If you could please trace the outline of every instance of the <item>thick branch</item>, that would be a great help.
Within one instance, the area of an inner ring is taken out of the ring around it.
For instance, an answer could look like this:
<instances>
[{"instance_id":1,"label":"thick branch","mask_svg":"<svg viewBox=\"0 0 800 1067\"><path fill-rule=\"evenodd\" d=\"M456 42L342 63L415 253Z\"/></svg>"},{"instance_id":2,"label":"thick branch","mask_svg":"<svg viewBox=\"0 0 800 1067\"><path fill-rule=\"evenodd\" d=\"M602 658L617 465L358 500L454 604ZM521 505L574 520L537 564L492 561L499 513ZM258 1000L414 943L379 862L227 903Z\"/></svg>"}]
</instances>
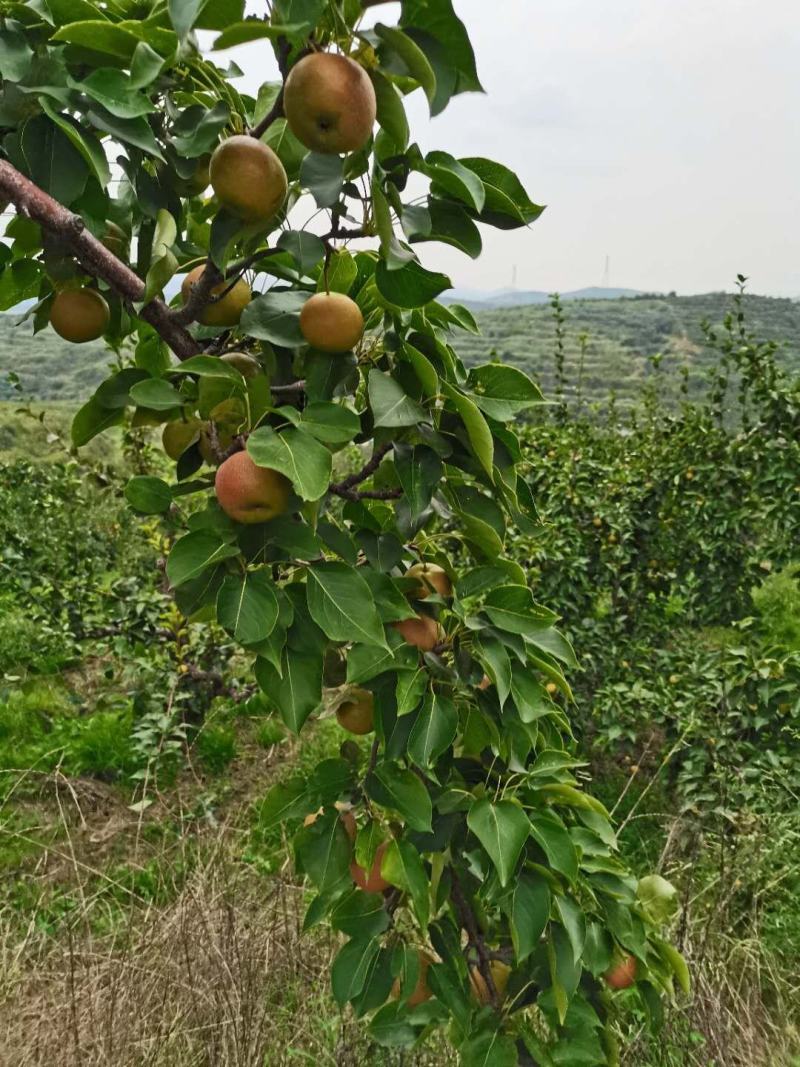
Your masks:
<instances>
[{"instance_id":1,"label":"thick branch","mask_svg":"<svg viewBox=\"0 0 800 1067\"><path fill-rule=\"evenodd\" d=\"M62 239L88 272L104 281L128 302L139 302L144 298L145 286L141 279L86 229L83 220L48 195L6 161L0 159L0 194L13 203L20 213L36 221L47 231ZM182 326L175 322L169 309L162 299L155 298L145 305L138 314L153 327L181 360L186 359L200 352L200 346Z\"/></svg>"}]
</instances>

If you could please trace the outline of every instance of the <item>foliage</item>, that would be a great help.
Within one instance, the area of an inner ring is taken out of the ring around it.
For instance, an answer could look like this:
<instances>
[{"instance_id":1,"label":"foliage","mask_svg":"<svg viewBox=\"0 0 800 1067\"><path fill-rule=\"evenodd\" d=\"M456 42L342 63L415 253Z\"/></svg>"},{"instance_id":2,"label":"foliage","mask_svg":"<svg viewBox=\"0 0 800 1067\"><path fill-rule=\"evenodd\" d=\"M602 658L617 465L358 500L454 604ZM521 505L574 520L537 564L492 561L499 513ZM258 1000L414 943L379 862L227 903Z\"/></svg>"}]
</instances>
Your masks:
<instances>
[{"instance_id":1,"label":"foliage","mask_svg":"<svg viewBox=\"0 0 800 1067\"><path fill-rule=\"evenodd\" d=\"M689 985L686 964L661 934L666 915L621 861L608 812L589 792L570 724L571 689L564 674L577 660L552 611L535 600L524 569L503 554L505 539L535 532L537 514L512 421L542 402L538 387L518 369L493 363L466 371L453 346L454 335L476 330L469 311L437 302L450 280L421 266L416 246L435 239L478 256L481 224L510 230L533 222L541 211L509 169L483 157L455 158L410 144L403 96L421 87L435 115L458 93L481 90L466 30L450 7L403 0L399 27L363 25L360 3L276 2L266 20L238 20L227 2L110 7L91 20L81 5L15 7L2 32L3 186L20 207L1 247L5 308L33 296L34 329L45 328L57 294L99 279L111 312L106 338L119 364L74 417L71 437L78 448L130 416L132 426L194 421L170 481L142 471L129 481L125 497L139 513L162 516L166 576L186 619L215 623L255 661L255 677L292 732L363 688L374 711L374 743L343 742L338 753L269 792L261 819L289 824L297 867L314 887L304 926L327 922L347 937L330 970L335 999L368 1020L372 1040L388 1048L412 1045L441 1025L468 1065L616 1063L615 1023L629 1007L657 1021L661 998ZM343 158L306 151L282 114L283 88L266 84L255 100L236 92L227 73L199 53L194 29L220 31L215 48L260 38L271 41L284 79L309 50L342 50L368 71L381 132ZM286 213L255 220L197 195L191 183L223 136L246 132L277 152L291 186ZM160 611L173 670L156 690L155 720L133 697L140 746L150 753L144 774L189 736L192 689L181 684L188 634L169 609ZM312 295L332 292L356 300L367 330L352 352L330 355L305 345L301 311ZM213 465L269 468L272 486L290 486L288 513L262 522L210 495ZM246 272L255 285L271 284L244 308L238 329L184 331L193 320L211 321L213 286L233 287ZM153 636L152 592L123 574L109 585L128 624L143 593L142 639ZM287 211L303 192L328 214L330 230L321 236L292 228ZM177 271L205 267L182 312L170 311L157 296ZM444 593L422 593L403 574L422 560L442 565L450 580ZM101 720L84 746L84 759L113 761L118 721ZM603 977L623 954L636 957L636 986L612 997ZM205 758L218 765L233 755L229 734L214 725L200 733ZM85 235L84 228L115 248L135 240L138 282ZM336 482L332 454L351 442L362 447L361 468ZM411 1006L423 950L430 956L430 1000ZM15 168L83 220L70 224L11 169ZM218 357L232 347L257 357L251 377ZM62 618L70 610L62 588L50 588L42 599ZM123 176L116 197L109 194L109 148ZM421 203L406 198L411 176L430 183ZM378 248L350 253L351 237L375 237ZM407 620L428 633L425 643L410 640ZM42 545L14 544L35 562ZM505 990L496 976L498 962L511 974Z\"/></svg>"}]
</instances>

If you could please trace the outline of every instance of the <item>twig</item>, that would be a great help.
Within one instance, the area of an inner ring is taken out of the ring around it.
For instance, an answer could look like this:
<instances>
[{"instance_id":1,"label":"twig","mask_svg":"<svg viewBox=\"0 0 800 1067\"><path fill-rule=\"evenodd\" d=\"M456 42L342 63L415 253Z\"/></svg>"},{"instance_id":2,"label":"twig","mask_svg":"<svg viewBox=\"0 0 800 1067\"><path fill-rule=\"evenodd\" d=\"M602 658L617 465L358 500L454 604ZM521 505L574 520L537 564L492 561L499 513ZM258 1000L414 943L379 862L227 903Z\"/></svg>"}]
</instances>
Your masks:
<instances>
[{"instance_id":1,"label":"twig","mask_svg":"<svg viewBox=\"0 0 800 1067\"><path fill-rule=\"evenodd\" d=\"M0 160L0 194L13 203L19 212L39 223L48 232L62 239L88 272L104 281L117 293L127 301L140 302L145 296L145 285L129 266L119 259L85 228L83 220L40 189L5 160ZM161 298L155 298L144 305L139 316L153 326L179 359L183 360L199 353L202 347L180 324L174 321L172 313Z\"/></svg>"},{"instance_id":2,"label":"twig","mask_svg":"<svg viewBox=\"0 0 800 1067\"><path fill-rule=\"evenodd\" d=\"M393 448L392 443L386 443L374 449L372 457L360 470L350 475L341 481L330 486L330 491L340 496L350 499L358 499L359 493L353 493L353 488L369 478L376 471L385 455ZM397 490L389 490L385 491L370 491L369 492L389 492L395 494ZM365 496L368 490L359 494Z\"/></svg>"},{"instance_id":3,"label":"twig","mask_svg":"<svg viewBox=\"0 0 800 1067\"><path fill-rule=\"evenodd\" d=\"M498 993L490 967L491 958L476 922L475 917L466 899L455 867L451 866L452 884L452 898L461 923L467 933L470 946L476 950L478 957L478 968L485 982L495 1009L499 1008L499 1000Z\"/></svg>"},{"instance_id":4,"label":"twig","mask_svg":"<svg viewBox=\"0 0 800 1067\"><path fill-rule=\"evenodd\" d=\"M270 388L272 393L279 396L288 394L297 393L304 391L306 384L306 380L302 379L292 383L280 385L271 385Z\"/></svg>"}]
</instances>

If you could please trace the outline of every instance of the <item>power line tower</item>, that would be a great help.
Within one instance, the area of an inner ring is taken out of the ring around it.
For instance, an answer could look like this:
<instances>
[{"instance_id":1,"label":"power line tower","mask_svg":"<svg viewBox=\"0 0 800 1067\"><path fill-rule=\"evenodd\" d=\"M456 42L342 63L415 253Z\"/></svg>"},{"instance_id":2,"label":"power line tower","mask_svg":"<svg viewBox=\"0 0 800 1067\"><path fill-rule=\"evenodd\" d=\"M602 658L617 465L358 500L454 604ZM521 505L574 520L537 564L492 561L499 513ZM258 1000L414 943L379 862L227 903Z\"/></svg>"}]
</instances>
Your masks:
<instances>
[{"instance_id":1,"label":"power line tower","mask_svg":"<svg viewBox=\"0 0 800 1067\"><path fill-rule=\"evenodd\" d=\"M604 289L610 287L610 258L608 254L606 254L605 261L605 265L601 284Z\"/></svg>"}]
</instances>

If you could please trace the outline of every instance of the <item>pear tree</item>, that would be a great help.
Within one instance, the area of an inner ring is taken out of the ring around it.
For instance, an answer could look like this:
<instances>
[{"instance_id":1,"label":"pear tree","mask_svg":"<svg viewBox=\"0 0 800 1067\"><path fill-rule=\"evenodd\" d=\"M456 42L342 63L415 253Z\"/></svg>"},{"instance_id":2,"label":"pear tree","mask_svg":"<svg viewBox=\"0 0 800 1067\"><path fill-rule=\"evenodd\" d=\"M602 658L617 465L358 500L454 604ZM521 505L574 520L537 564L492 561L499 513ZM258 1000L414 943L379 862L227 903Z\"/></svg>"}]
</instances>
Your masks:
<instances>
[{"instance_id":1,"label":"pear tree","mask_svg":"<svg viewBox=\"0 0 800 1067\"><path fill-rule=\"evenodd\" d=\"M486 230L526 227L542 213L512 170L488 158L420 150L409 129L405 100L419 92L438 116L456 94L482 92L467 31L448 0L401 0L397 25L376 18L380 0L272 0L264 18L245 15L244 0L3 0L0 34L0 196L15 212L0 242L0 307L29 302L34 332L51 329L74 344L103 336L119 366L79 408L71 430L75 448L119 424L158 427L172 475L133 477L125 490L134 511L161 516L173 542L165 569L179 609L192 621L215 620L249 656L258 685L291 731L300 732L321 715L337 717L342 746L307 775L289 774L264 797L264 818L288 828L297 872L308 883L307 929L326 923L342 936L330 979L335 1000L360 1018L377 1046L413 1046L441 1027L465 1066L615 1064L628 1019L657 1026L666 1000L688 983L686 964L662 934L673 895L662 879L636 877L620 858L610 815L595 797L570 725L572 648L504 546L513 530L534 533L539 522L513 423L543 401L537 386L518 369L498 363L466 368L457 355L459 335L478 329L469 310L443 300L451 281L423 265L424 244L439 241L477 258ZM251 96L237 89L238 68L218 62L220 51L243 44L274 60L279 75Z\"/></svg>"}]
</instances>

